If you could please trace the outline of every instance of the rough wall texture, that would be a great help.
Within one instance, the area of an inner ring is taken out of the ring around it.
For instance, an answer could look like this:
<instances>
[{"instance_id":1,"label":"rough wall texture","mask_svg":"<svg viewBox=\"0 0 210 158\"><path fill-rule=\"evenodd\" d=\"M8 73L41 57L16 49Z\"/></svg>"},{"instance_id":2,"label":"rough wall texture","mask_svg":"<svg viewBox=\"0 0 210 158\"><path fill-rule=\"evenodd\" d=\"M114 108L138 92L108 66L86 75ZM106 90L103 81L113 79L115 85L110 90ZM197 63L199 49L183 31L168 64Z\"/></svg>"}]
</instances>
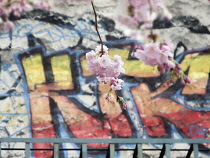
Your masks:
<instances>
[{"instance_id":1,"label":"rough wall texture","mask_svg":"<svg viewBox=\"0 0 210 158\"><path fill-rule=\"evenodd\" d=\"M0 33L1 68L0 73L0 137L67 138L114 138L119 137L128 138L170 138L174 139L187 138L204 138L209 139L210 133L210 82L209 78L210 64L210 51L203 51L209 44L210 38L209 34L210 22L209 18L210 4L209 0L186 0L166 1L168 6L174 17L171 21L156 20L154 24L155 31L160 32L163 39L172 40L177 62L180 62L192 81L191 85L181 86L178 82L170 87L165 85L167 75L161 76L155 68L144 65L130 56L138 42L125 36L123 32L124 27L112 18L118 2L114 0L96 0L95 4L99 15L99 30L105 44L110 47L110 54L121 54L125 63L126 73L121 75L125 82L122 90L118 93L123 96L128 104L128 109L124 112L118 103L105 101L104 97L107 91L106 87L99 85L94 75L86 67L85 53L98 45L98 39L94 26L94 16L90 3L65 3L53 2L54 9L49 12L37 10L26 14L18 19L14 19L16 26L11 33ZM31 154L35 157L52 157L52 152L37 151ZM3 157L24 157L22 152L3 152ZM78 152L63 152L60 157L77 157ZM131 152L117 152L118 157L130 158ZM109 144L89 144L89 147L98 148L105 148ZM52 148L51 144L37 144L33 148L45 147ZM171 155L179 158L187 154L183 152L176 152ZM13 146L18 147L24 146L20 144L4 143L3 147ZM145 157L157 157L155 152L145 152ZM92 153L90 157L104 157L104 153ZM79 147L75 144L66 144L62 147ZM157 144L147 145L146 148L157 148ZM200 153L200 157L208 157L210 153ZM123 144L118 148L128 148L134 147ZM209 144L201 144L204 148L210 148ZM187 143L180 148L189 148ZM190 53L181 53L185 50ZM201 49L193 51L196 47ZM174 146L175 149L181 146Z\"/></svg>"}]
</instances>

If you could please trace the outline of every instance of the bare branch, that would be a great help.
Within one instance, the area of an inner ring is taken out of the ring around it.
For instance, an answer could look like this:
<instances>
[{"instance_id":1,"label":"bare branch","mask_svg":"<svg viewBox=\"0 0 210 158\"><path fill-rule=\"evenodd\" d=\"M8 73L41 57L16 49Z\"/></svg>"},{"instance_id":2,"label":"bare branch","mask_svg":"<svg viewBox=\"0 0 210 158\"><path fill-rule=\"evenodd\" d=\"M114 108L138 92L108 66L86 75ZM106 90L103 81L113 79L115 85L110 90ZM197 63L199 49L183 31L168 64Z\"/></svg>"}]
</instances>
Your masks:
<instances>
[{"instance_id":1,"label":"bare branch","mask_svg":"<svg viewBox=\"0 0 210 158\"><path fill-rule=\"evenodd\" d=\"M101 57L104 53L103 48L103 43L100 35L98 29L98 27L97 14L92 0L91 2L94 13L95 17L95 30L96 30L100 41L101 47Z\"/></svg>"}]
</instances>

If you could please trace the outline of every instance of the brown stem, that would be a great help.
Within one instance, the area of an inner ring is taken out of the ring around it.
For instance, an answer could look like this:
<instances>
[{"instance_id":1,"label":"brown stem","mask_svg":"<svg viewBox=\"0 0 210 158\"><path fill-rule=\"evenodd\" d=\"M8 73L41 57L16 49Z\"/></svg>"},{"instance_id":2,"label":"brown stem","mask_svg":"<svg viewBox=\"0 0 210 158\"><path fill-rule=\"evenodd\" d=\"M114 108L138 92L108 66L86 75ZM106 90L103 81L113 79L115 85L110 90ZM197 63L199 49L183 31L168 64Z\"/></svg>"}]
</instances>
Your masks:
<instances>
[{"instance_id":1,"label":"brown stem","mask_svg":"<svg viewBox=\"0 0 210 158\"><path fill-rule=\"evenodd\" d=\"M114 91L117 98L117 102L120 102L120 95L119 97L116 91Z\"/></svg>"},{"instance_id":2,"label":"brown stem","mask_svg":"<svg viewBox=\"0 0 210 158\"><path fill-rule=\"evenodd\" d=\"M152 1L148 0L150 8L150 16L152 13L152 7L151 2Z\"/></svg>"},{"instance_id":3,"label":"brown stem","mask_svg":"<svg viewBox=\"0 0 210 158\"><path fill-rule=\"evenodd\" d=\"M97 18L97 14L92 0L91 2L94 13L95 17L95 30L96 30L100 41L101 47L101 57L104 53L103 48L103 43L100 35L98 29L98 25L97 22L98 24Z\"/></svg>"},{"instance_id":4,"label":"brown stem","mask_svg":"<svg viewBox=\"0 0 210 158\"><path fill-rule=\"evenodd\" d=\"M156 38L153 32L152 26L150 29L150 35L149 36L153 41L154 43L156 40ZM150 8L150 16L152 13L152 7L151 0L148 0Z\"/></svg>"}]
</instances>

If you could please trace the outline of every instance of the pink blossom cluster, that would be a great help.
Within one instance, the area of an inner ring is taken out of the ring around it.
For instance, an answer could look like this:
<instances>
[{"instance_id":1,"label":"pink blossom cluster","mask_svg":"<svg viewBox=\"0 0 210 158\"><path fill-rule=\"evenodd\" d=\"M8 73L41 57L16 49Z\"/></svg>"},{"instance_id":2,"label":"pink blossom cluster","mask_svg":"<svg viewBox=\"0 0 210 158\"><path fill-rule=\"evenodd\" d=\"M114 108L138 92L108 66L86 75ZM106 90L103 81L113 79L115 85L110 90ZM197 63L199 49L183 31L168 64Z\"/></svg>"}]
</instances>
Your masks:
<instances>
[{"instance_id":1,"label":"pink blossom cluster","mask_svg":"<svg viewBox=\"0 0 210 158\"><path fill-rule=\"evenodd\" d=\"M12 14L17 17L20 17L23 11L32 11L34 7L40 8L43 9L49 9L51 8L48 3L47 0L0 0L0 30L4 30L8 29L11 30L13 28L14 24L9 20L9 16Z\"/></svg>"},{"instance_id":2,"label":"pink blossom cluster","mask_svg":"<svg viewBox=\"0 0 210 158\"><path fill-rule=\"evenodd\" d=\"M183 73L182 68L182 67L179 63L175 62L175 66L176 65L173 69L170 70L170 76L167 82L168 86L170 84L174 84L176 80L180 78L181 82L182 85L186 85L186 84L191 82L189 77Z\"/></svg>"},{"instance_id":3,"label":"pink blossom cluster","mask_svg":"<svg viewBox=\"0 0 210 158\"><path fill-rule=\"evenodd\" d=\"M175 63L170 59L171 57L172 59L173 55L170 50L171 50L172 44L169 42L164 42L160 44L161 43L155 42L153 43L148 43L144 45L141 46L141 49L138 49L133 55L141 61L145 63L146 65L155 66L157 65L159 70L161 74L164 74L166 70L170 69L175 67Z\"/></svg>"},{"instance_id":4,"label":"pink blossom cluster","mask_svg":"<svg viewBox=\"0 0 210 158\"><path fill-rule=\"evenodd\" d=\"M48 2L48 0L0 0L0 31L2 31L11 30L14 26L13 22L9 20L10 15L12 14L17 17L19 17L22 15L23 11L31 11L35 8L40 8L38 9L46 10L51 9L51 7ZM71 1L69 2L78 1L76 2L85 1L92 1L90 0L59 0L62 1L66 1L64 2Z\"/></svg>"},{"instance_id":5,"label":"pink blossom cluster","mask_svg":"<svg viewBox=\"0 0 210 158\"><path fill-rule=\"evenodd\" d=\"M86 58L88 62L87 67L93 72L97 75L97 78L99 82L107 83L108 81L110 84L110 88L113 90L120 90L122 87L121 83L124 82L123 80L118 78L118 77L120 74L125 72L125 70L122 66L124 65L124 63L119 55L114 55L113 59L110 58L108 54L108 49L104 44L103 46L103 50L101 49L101 45L96 47L95 51L93 50L87 53L86 54Z\"/></svg>"},{"instance_id":6,"label":"pink blossom cluster","mask_svg":"<svg viewBox=\"0 0 210 158\"><path fill-rule=\"evenodd\" d=\"M121 23L130 27L136 27L142 29L147 29L152 27L153 21L157 18L158 14L163 13L165 18L170 19L172 18L172 16L168 11L165 6L163 0L123 0L120 2L122 6L126 7L127 12L123 13L118 16L118 19Z\"/></svg>"},{"instance_id":7,"label":"pink blossom cluster","mask_svg":"<svg viewBox=\"0 0 210 158\"><path fill-rule=\"evenodd\" d=\"M162 74L163 74L168 70L170 70L170 76L167 82L169 85L170 83L174 84L177 79L181 79L181 84L184 85L187 83L190 83L190 79L186 76L182 70L182 69L181 65L172 59L173 55L171 52L171 50L172 44L169 42L165 42L167 41L164 42L160 44L157 42L152 43L148 43L144 45L141 46L141 49L139 49L135 52L133 54L134 56L147 65L153 66L157 66L158 71Z\"/></svg>"}]
</instances>

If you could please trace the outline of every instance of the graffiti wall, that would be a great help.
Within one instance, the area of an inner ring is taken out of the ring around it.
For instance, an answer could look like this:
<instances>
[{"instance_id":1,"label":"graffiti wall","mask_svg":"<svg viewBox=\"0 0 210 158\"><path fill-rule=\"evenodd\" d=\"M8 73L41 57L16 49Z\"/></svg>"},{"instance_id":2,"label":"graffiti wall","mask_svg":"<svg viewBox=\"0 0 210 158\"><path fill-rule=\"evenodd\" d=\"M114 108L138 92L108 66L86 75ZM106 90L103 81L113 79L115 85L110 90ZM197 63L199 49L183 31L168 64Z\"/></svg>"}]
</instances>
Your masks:
<instances>
[{"instance_id":1,"label":"graffiti wall","mask_svg":"<svg viewBox=\"0 0 210 158\"><path fill-rule=\"evenodd\" d=\"M206 1L166 1L168 6L174 17L171 21L157 19L154 24L154 31L160 33L163 39L172 40L174 47L174 55L177 62L181 63L184 71L190 77L192 82L184 87L177 81L172 87L165 84L168 74L160 75L156 68L144 65L130 55L141 43L124 35L122 26L112 18L117 2L113 0L102 1L98 0L95 4L99 15L99 31L111 55L120 54L125 64L125 73L120 76L124 81L123 88L116 93L124 98L128 105L127 110L123 110L118 102L107 102L105 96L108 91L107 87L98 83L94 74L87 69L86 64L85 53L96 47L99 42L95 28L94 16L89 3L56 3L53 10L49 11L36 10L25 14L18 19L14 19L16 26L11 32L5 32L0 34L1 67L0 72L0 137L21 138L140 138L148 139L163 138L179 139L186 138L202 138L209 139L210 131L210 67L209 30L210 22L207 17L210 9L210 2ZM52 151L34 151L31 157L52 157ZM24 153L19 151L4 152L3 157L23 157ZM77 157L80 152L62 151L59 157ZM34 143L33 148L52 148L52 144L46 143ZM109 144L99 143L92 144L87 147L101 149L106 148ZM4 143L2 147L20 147L24 144ZM122 151L117 153L117 157L130 157L129 152ZM72 147L80 148L79 144L62 144L60 148ZM90 153L90 157L105 157L103 152ZM156 157L156 152L146 152L144 157ZM201 157L209 157L209 152L201 152ZM147 148L157 148L158 144L149 144ZM127 148L132 147L122 143L118 148ZM199 144L204 148L210 149L210 144ZM182 151L173 154L177 156L184 156ZM189 148L188 144L181 147Z\"/></svg>"}]
</instances>

